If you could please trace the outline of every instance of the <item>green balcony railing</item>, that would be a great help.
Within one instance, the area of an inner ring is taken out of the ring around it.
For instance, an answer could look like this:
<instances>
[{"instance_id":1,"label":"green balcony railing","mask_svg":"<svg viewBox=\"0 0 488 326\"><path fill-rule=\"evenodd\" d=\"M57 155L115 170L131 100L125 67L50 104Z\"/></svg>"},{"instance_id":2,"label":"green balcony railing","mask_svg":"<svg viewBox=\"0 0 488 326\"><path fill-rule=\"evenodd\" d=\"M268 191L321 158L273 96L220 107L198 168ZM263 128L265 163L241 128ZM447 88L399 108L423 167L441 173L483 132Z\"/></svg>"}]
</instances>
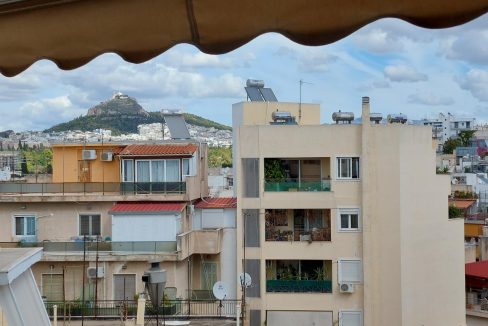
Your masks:
<instances>
[{"instance_id":1,"label":"green balcony railing","mask_svg":"<svg viewBox=\"0 0 488 326\"><path fill-rule=\"evenodd\" d=\"M310 192L327 191L331 191L331 184L329 179L316 180L316 179L311 180L309 179L289 179L285 180L265 180L264 185L265 191L272 192L282 192L291 191Z\"/></svg>"},{"instance_id":2,"label":"green balcony railing","mask_svg":"<svg viewBox=\"0 0 488 326\"><path fill-rule=\"evenodd\" d=\"M322 293L332 293L332 280L266 280L266 292L284 292L301 293L305 292Z\"/></svg>"}]
</instances>

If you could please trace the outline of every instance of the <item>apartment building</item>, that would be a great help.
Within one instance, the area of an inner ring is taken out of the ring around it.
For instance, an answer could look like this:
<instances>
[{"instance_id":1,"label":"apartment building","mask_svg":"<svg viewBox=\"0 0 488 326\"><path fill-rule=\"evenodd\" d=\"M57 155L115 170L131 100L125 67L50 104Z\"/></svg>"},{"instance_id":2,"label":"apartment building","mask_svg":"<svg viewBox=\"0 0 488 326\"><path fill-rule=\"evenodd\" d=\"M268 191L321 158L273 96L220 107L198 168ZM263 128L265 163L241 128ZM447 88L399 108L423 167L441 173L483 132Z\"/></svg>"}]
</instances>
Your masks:
<instances>
[{"instance_id":1,"label":"apartment building","mask_svg":"<svg viewBox=\"0 0 488 326\"><path fill-rule=\"evenodd\" d=\"M433 119L425 119L421 120L421 124L432 127L432 138L438 141L439 146L438 150L441 151L442 149L442 144L449 138L457 138L460 131L467 130L471 130L475 129L475 118L468 118L456 117L449 113L446 115L442 113L439 113L438 117Z\"/></svg>"},{"instance_id":2,"label":"apartment building","mask_svg":"<svg viewBox=\"0 0 488 326\"><path fill-rule=\"evenodd\" d=\"M223 279L230 284L236 284L235 277L222 268L221 255L228 261L235 243L235 200L231 198L217 203L208 198L207 171L207 144L190 141L167 141L148 144L88 143L62 143L53 145L53 180L49 183L0 183L0 247L39 246L44 248L42 259L32 269L41 293L49 301L77 300L83 297L87 300L132 300L136 294L144 291L141 277L151 261L158 260L167 272L166 294L170 298L192 298L209 297L214 281ZM194 228L194 216L199 214L200 228ZM200 207L203 199L206 207Z\"/></svg>"},{"instance_id":3,"label":"apartment building","mask_svg":"<svg viewBox=\"0 0 488 326\"><path fill-rule=\"evenodd\" d=\"M430 126L370 123L369 98L362 98L362 124L320 125L320 106L315 104L257 101L241 102L233 105L234 144L233 148L235 188L237 199L237 273L248 273L252 281L239 287L237 292L245 300L246 324L252 326L265 324L269 326L306 325L372 326L383 325L465 325L463 220L458 219L448 220L449 176L435 174L435 147Z\"/></svg>"}]
</instances>

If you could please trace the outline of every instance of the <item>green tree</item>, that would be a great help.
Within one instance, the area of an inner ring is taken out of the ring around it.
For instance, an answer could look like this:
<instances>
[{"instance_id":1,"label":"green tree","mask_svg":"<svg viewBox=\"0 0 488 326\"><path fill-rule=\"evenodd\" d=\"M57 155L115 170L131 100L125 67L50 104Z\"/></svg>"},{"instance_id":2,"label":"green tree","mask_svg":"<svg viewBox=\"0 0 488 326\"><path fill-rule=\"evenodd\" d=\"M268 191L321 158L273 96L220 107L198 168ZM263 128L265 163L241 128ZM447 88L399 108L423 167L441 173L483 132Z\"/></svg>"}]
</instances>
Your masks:
<instances>
[{"instance_id":1,"label":"green tree","mask_svg":"<svg viewBox=\"0 0 488 326\"><path fill-rule=\"evenodd\" d=\"M448 138L445 142L443 146L443 153L446 154L452 154L456 147L462 146L461 145L461 143L459 139Z\"/></svg>"},{"instance_id":2,"label":"green tree","mask_svg":"<svg viewBox=\"0 0 488 326\"><path fill-rule=\"evenodd\" d=\"M474 135L476 131L477 130L464 130L460 132L459 132L458 136L461 146L468 147L470 146L470 142Z\"/></svg>"},{"instance_id":3,"label":"green tree","mask_svg":"<svg viewBox=\"0 0 488 326\"><path fill-rule=\"evenodd\" d=\"M232 150L231 148L219 147L211 147L208 151L208 163L209 167L231 167L232 165Z\"/></svg>"}]
</instances>

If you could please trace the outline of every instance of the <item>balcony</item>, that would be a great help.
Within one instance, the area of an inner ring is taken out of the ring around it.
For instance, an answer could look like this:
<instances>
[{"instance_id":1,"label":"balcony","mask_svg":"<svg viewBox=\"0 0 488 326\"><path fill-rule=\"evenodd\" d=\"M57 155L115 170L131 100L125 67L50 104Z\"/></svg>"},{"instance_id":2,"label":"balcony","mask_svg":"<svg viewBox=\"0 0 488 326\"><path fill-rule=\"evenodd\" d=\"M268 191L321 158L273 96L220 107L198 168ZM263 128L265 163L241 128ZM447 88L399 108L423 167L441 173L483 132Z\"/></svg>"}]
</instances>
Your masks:
<instances>
[{"instance_id":1,"label":"balcony","mask_svg":"<svg viewBox=\"0 0 488 326\"><path fill-rule=\"evenodd\" d=\"M309 292L316 293L332 293L332 280L266 280L266 292L284 292L305 293Z\"/></svg>"},{"instance_id":2,"label":"balcony","mask_svg":"<svg viewBox=\"0 0 488 326\"><path fill-rule=\"evenodd\" d=\"M302 179L294 178L296 179L278 180L264 180L264 190L268 192L299 191L331 191L331 184L330 179L324 179L320 180L314 179L308 179L300 178Z\"/></svg>"},{"instance_id":3,"label":"balcony","mask_svg":"<svg viewBox=\"0 0 488 326\"><path fill-rule=\"evenodd\" d=\"M266 292L273 293L332 293L332 261L312 260L266 260Z\"/></svg>"},{"instance_id":4,"label":"balcony","mask_svg":"<svg viewBox=\"0 0 488 326\"><path fill-rule=\"evenodd\" d=\"M116 260L116 257L122 255L126 256L130 255L139 256L139 258L127 260L137 260L149 256L157 255L158 256L164 255L176 257L177 245L176 241L132 241L122 242L102 241L97 243L96 241L86 241L46 242L20 242L0 243L0 247L10 247L14 246L21 247L42 247L44 251L44 255L43 260L57 260L60 256L69 261L68 257L74 257L70 260L78 260L85 252L89 257L93 257L98 252L101 260Z\"/></svg>"},{"instance_id":5,"label":"balcony","mask_svg":"<svg viewBox=\"0 0 488 326\"><path fill-rule=\"evenodd\" d=\"M326 209L322 210L318 209L269 209L265 211L265 240L268 241L331 241L330 214L330 210Z\"/></svg>"},{"instance_id":6,"label":"balcony","mask_svg":"<svg viewBox=\"0 0 488 326\"><path fill-rule=\"evenodd\" d=\"M177 240L178 246L178 251L180 255L179 259L184 259L194 254L217 254L221 252L221 243L223 234L222 229L206 229L202 230L194 230L183 233L179 235Z\"/></svg>"},{"instance_id":7,"label":"balcony","mask_svg":"<svg viewBox=\"0 0 488 326\"><path fill-rule=\"evenodd\" d=\"M286 191L315 192L331 191L330 174L330 158L295 158L291 159L285 158L264 158L264 190L267 192L282 192Z\"/></svg>"}]
</instances>

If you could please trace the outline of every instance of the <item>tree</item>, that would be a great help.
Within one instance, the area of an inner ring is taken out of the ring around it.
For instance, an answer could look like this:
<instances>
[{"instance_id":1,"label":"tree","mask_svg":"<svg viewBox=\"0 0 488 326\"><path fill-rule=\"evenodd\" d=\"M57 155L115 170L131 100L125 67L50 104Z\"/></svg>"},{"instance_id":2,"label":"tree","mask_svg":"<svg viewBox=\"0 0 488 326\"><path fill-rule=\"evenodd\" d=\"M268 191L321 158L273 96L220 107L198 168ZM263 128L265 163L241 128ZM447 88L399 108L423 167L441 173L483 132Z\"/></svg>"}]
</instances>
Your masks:
<instances>
[{"instance_id":1,"label":"tree","mask_svg":"<svg viewBox=\"0 0 488 326\"><path fill-rule=\"evenodd\" d=\"M448 138L445 142L443 146L443 153L446 154L452 154L453 152L456 148L457 147L461 146L461 143L459 139Z\"/></svg>"},{"instance_id":2,"label":"tree","mask_svg":"<svg viewBox=\"0 0 488 326\"><path fill-rule=\"evenodd\" d=\"M458 133L458 138L460 142L461 146L468 147L470 146L470 142L474 135L476 131L477 130L464 130Z\"/></svg>"}]
</instances>

